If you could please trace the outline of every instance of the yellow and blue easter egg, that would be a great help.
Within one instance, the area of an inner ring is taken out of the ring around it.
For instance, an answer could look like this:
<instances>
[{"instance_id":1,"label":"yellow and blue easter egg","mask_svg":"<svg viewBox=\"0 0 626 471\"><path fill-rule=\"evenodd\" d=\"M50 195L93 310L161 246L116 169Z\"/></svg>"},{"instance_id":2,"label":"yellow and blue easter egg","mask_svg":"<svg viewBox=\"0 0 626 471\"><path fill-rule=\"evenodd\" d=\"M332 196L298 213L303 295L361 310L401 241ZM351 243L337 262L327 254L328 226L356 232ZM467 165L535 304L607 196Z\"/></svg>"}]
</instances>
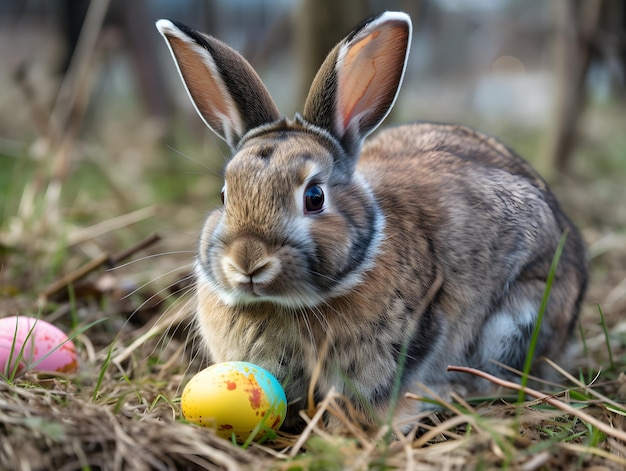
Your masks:
<instances>
[{"instance_id":1,"label":"yellow and blue easter egg","mask_svg":"<svg viewBox=\"0 0 626 471\"><path fill-rule=\"evenodd\" d=\"M202 426L214 428L217 434L227 439L235 438L237 442L243 443L258 426L257 432L253 438L256 440L264 436L268 430L278 431L285 418L287 407L287 400L283 389L277 379L265 369L251 363L235 361L216 364L201 371L191 378L184 389L181 398L182 413L187 420Z\"/></svg>"}]
</instances>

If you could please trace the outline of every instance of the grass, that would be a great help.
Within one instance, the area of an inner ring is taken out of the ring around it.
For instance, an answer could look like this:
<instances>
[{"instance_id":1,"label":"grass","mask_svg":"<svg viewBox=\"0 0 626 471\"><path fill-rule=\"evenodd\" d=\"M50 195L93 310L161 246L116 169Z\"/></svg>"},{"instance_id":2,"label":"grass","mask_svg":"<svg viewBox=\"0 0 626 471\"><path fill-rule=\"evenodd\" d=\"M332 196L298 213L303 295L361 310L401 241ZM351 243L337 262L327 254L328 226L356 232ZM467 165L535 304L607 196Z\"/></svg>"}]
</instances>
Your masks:
<instances>
[{"instance_id":1,"label":"grass","mask_svg":"<svg viewBox=\"0 0 626 471\"><path fill-rule=\"evenodd\" d=\"M595 128L599 134L584 139L573 161L573 176L555 187L567 210L581 226L591 247L592 283L579 325L580 349L572 354L573 375L553 364L559 386L533 398L529 389L503 389L503 397L436 399L441 411L420 416L419 426L405 435L390 419L373 439L351 423L339 406L341 399L332 393L322 400L300 436L281 434L272 442L236 445L182 419L179 398L186 381L205 364L188 325L192 292L187 278L200 224L220 191L219 169L224 160L212 141L206 143L177 126L175 132L194 144L167 146L162 135L143 131L138 119L118 123L98 122L93 126L102 133L77 134L70 170L60 177L51 171L60 154L54 145L41 158L37 147L46 136L27 137L17 145L0 141L0 316L27 315L50 321L69 333L79 352L81 367L76 375L53 375L27 371L0 379L0 469L274 469L278 470L391 469L622 469L626 468L625 346L626 217L623 212L624 133L616 132L617 119ZM105 261L53 294L41 297L52 283L101 257ZM107 260L157 232L163 240L133 253L130 259L109 266ZM323 411L339 415L350 431L342 436L327 433L320 419ZM541 147L524 136L519 138L529 150ZM135 156L151 156L135 162Z\"/></svg>"},{"instance_id":2,"label":"grass","mask_svg":"<svg viewBox=\"0 0 626 471\"><path fill-rule=\"evenodd\" d=\"M607 348L608 357L609 361L609 367L611 370L615 368L615 364L613 358L612 350L610 342L609 333L604 317L602 309L600 305L598 305L598 312L600 316L600 322L602 326Z\"/></svg>"},{"instance_id":3,"label":"grass","mask_svg":"<svg viewBox=\"0 0 626 471\"><path fill-rule=\"evenodd\" d=\"M518 402L521 403L524 398L524 389L528 382L529 374L535 359L536 348L543 319L550 295L557 268L559 262L567 239L568 233L564 232L561 237L554 254L546 282L546 286L544 292L534 328L532 333L530 342L521 377L521 387L518 396Z\"/></svg>"},{"instance_id":4,"label":"grass","mask_svg":"<svg viewBox=\"0 0 626 471\"><path fill-rule=\"evenodd\" d=\"M18 468L23 461L38 469L115 469L118 465L134 469L273 469L298 470L367 469L582 469L595 466L621 470L626 464L626 440L624 436L626 409L621 402L625 336L617 329L620 320L597 309L595 318L583 314L580 329L585 334L578 379L559 370L561 389L528 401L529 390L518 389L522 397L508 396L468 400L457 396L451 403L439 399L440 412L421 417L419 427L404 435L389 421L373 440L342 416L351 431L347 436L328 435L319 419L322 411L341 415L340 398L331 393L318 407L318 414L308 419L309 425L299 437L280 434L272 443L235 445L183 420L180 411L180 394L187 379L202 366L201 354L195 349L186 327L189 291L176 287L167 292L168 283L175 285L177 278L161 279L159 262L143 276L156 282L136 285L123 294L100 289L103 278L121 284L127 271L137 270L142 262L154 262L140 253L135 255L136 262L121 270L108 271L103 267L85 276L52 299L38 300L36 294L50 282L49 277L27 279L25 275L35 276L40 271L12 265L32 255L25 247L14 243L3 262L3 285L8 270L29 280L1 300L5 316L15 304L19 314L35 314L65 326L80 351L81 368L77 376L47 375L29 371L0 382L0 434L4 446L0 450L0 468ZM64 266L75 267L87 261L86 255L53 244L39 248L41 260L62 260L55 276L64 274ZM68 227L39 227L39 231L67 232ZM24 226L37 227L37 223L25 221ZM148 248L148 252L158 256L158 250ZM162 302L150 303L155 296Z\"/></svg>"}]
</instances>

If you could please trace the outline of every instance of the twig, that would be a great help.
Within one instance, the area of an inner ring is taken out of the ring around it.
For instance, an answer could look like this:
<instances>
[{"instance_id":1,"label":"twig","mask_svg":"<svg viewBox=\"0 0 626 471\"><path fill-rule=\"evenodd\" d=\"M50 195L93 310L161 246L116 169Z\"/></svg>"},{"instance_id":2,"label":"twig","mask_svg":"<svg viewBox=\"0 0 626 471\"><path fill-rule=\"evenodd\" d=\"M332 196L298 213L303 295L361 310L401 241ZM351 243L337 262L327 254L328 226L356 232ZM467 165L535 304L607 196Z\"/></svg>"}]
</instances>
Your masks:
<instances>
[{"instance_id":1,"label":"twig","mask_svg":"<svg viewBox=\"0 0 626 471\"><path fill-rule=\"evenodd\" d=\"M139 209L135 211L100 222L94 225L77 230L69 235L68 245L72 246L110 232L129 226L138 222L149 218L157 214L159 207L157 204Z\"/></svg>"},{"instance_id":2,"label":"twig","mask_svg":"<svg viewBox=\"0 0 626 471\"><path fill-rule=\"evenodd\" d=\"M154 244L161 240L161 236L156 233L151 235L140 241L131 247L116 254L109 258L108 262L110 266L114 267L121 262L132 255Z\"/></svg>"},{"instance_id":3,"label":"twig","mask_svg":"<svg viewBox=\"0 0 626 471\"><path fill-rule=\"evenodd\" d=\"M519 384L496 377L490 374L474 368L455 366L448 366L447 371L466 373L480 377L500 386L518 391L522 391L526 394L536 398L557 408L569 414L573 415L590 424L607 435L611 436L620 440L626 443L626 432L615 429L581 410L574 408L550 395L545 394L528 387L523 387Z\"/></svg>"},{"instance_id":4,"label":"twig","mask_svg":"<svg viewBox=\"0 0 626 471\"><path fill-rule=\"evenodd\" d=\"M67 274L54 282L46 288L40 293L40 301L44 302L49 297L59 292L63 289L100 267L106 264L110 257L108 253L104 253L87 263L72 272Z\"/></svg>"},{"instance_id":5,"label":"twig","mask_svg":"<svg viewBox=\"0 0 626 471\"><path fill-rule=\"evenodd\" d=\"M618 409L624 409L624 405L616 402L607 397L591 388L577 379L562 368L557 364L546 357L545 361L560 374L579 387L598 399Z\"/></svg>"},{"instance_id":6,"label":"twig","mask_svg":"<svg viewBox=\"0 0 626 471\"><path fill-rule=\"evenodd\" d=\"M550 387L557 388L564 388L563 385L556 382L547 380L538 376L527 374L528 380L532 381L536 384L542 384ZM518 369L512 367L506 364L491 358L489 362L519 377L521 377L524 373ZM541 361L546 360L546 358L542 356Z\"/></svg>"},{"instance_id":7,"label":"twig","mask_svg":"<svg viewBox=\"0 0 626 471\"><path fill-rule=\"evenodd\" d=\"M155 233L139 242L133 246L111 257L108 253L104 253L70 273L63 276L55 281L43 290L40 294L40 301L44 302L49 297L58 293L65 288L78 280L83 278L96 269L104 265L114 266L126 258L138 252L155 243L161 239L159 235Z\"/></svg>"}]
</instances>

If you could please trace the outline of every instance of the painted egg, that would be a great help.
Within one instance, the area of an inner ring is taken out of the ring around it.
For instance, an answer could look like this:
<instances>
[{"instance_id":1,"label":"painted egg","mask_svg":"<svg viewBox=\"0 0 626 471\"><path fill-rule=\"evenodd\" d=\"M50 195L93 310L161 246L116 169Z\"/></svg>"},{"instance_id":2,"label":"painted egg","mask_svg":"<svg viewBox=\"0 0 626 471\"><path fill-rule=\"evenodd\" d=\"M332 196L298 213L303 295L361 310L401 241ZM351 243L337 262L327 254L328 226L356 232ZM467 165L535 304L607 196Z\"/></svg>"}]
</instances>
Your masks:
<instances>
[{"instance_id":1,"label":"painted egg","mask_svg":"<svg viewBox=\"0 0 626 471\"><path fill-rule=\"evenodd\" d=\"M269 429L276 431L280 428L286 415L287 403L284 391L277 379L265 369L247 362L224 362L209 367L196 374L187 384L182 393L181 402L183 415L188 420L201 426L214 428L218 435L230 440L233 436L241 444L255 431L254 439L262 438Z\"/></svg>"},{"instance_id":2,"label":"painted egg","mask_svg":"<svg viewBox=\"0 0 626 471\"><path fill-rule=\"evenodd\" d=\"M22 371L23 369L42 372L56 372L71 373L76 371L78 366L76 349L72 341L58 328L44 320L21 316L12 316L0 319L0 373L8 376Z\"/></svg>"}]
</instances>

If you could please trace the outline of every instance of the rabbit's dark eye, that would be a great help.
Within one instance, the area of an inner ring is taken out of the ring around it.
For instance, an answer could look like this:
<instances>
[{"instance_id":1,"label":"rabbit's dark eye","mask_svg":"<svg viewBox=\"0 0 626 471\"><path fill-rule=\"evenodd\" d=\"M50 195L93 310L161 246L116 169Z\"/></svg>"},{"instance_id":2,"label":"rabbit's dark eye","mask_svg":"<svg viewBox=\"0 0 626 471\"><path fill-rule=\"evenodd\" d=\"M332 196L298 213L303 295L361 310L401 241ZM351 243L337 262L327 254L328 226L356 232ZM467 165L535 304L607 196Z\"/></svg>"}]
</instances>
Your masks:
<instances>
[{"instance_id":1,"label":"rabbit's dark eye","mask_svg":"<svg viewBox=\"0 0 626 471\"><path fill-rule=\"evenodd\" d=\"M320 185L315 184L308 187L305 191L304 195L305 209L305 213L309 214L312 213L317 213L322 211L324 204L324 193Z\"/></svg>"},{"instance_id":2,"label":"rabbit's dark eye","mask_svg":"<svg viewBox=\"0 0 626 471\"><path fill-rule=\"evenodd\" d=\"M225 202L225 190L224 187L221 191L220 195L222 204L226 203Z\"/></svg>"}]
</instances>

